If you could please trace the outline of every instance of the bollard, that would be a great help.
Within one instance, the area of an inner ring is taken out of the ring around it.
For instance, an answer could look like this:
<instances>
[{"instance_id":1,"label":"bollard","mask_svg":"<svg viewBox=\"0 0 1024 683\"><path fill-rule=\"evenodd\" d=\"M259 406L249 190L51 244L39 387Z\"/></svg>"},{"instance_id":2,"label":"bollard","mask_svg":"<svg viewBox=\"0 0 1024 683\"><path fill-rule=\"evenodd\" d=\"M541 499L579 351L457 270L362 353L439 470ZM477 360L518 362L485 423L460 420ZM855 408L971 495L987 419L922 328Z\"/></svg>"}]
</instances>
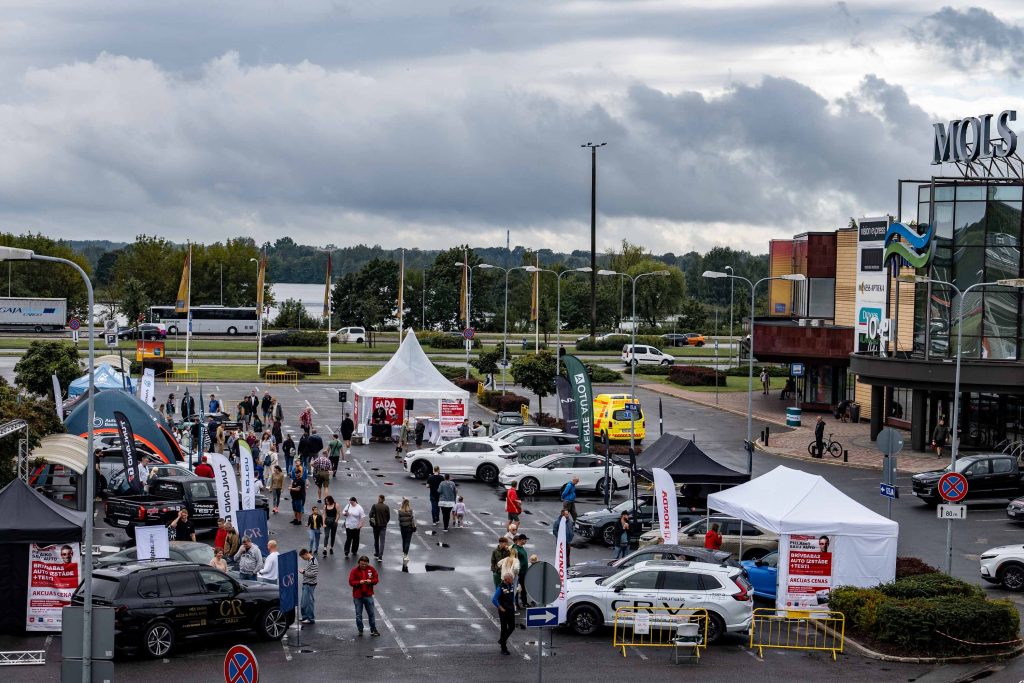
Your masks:
<instances>
[{"instance_id":1,"label":"bollard","mask_svg":"<svg viewBox=\"0 0 1024 683\"><path fill-rule=\"evenodd\" d=\"M843 461L844 463L848 462L848 450L846 449L844 449L843 456Z\"/></svg>"},{"instance_id":2,"label":"bollard","mask_svg":"<svg viewBox=\"0 0 1024 683\"><path fill-rule=\"evenodd\" d=\"M764 431L763 442L764 446L767 447L770 434L770 427L766 426Z\"/></svg>"}]
</instances>

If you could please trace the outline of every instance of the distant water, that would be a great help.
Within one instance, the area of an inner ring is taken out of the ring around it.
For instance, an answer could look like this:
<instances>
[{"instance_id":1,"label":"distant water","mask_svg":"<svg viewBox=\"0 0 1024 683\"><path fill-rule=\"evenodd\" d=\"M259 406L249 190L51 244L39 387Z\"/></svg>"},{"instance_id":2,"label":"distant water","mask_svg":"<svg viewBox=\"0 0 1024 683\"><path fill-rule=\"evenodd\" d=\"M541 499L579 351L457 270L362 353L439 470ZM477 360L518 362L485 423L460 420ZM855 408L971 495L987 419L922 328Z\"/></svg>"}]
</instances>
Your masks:
<instances>
[{"instance_id":1,"label":"distant water","mask_svg":"<svg viewBox=\"0 0 1024 683\"><path fill-rule=\"evenodd\" d=\"M274 283L271 287L275 301L282 302L288 299L297 299L303 304L310 315L317 319L322 317L323 310L324 284L284 283ZM270 307L270 320L273 321L277 315L277 307Z\"/></svg>"}]
</instances>

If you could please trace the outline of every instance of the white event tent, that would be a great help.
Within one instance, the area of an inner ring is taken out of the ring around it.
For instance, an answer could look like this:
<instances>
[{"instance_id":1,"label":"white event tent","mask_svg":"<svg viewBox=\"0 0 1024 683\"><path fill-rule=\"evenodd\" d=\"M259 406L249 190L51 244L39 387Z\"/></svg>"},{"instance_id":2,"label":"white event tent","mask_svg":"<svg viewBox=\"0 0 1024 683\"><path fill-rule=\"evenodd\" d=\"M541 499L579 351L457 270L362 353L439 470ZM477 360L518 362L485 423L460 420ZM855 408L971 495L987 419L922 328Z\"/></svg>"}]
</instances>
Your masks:
<instances>
[{"instance_id":1,"label":"white event tent","mask_svg":"<svg viewBox=\"0 0 1024 683\"><path fill-rule=\"evenodd\" d=\"M743 520L780 536L778 569L777 608L807 607L806 603L787 603L787 587L799 584L801 579L790 580L791 569L802 560L816 561L818 539L826 536L830 554L830 580L820 576L819 593L837 586L871 587L894 580L899 525L848 497L822 477L781 466L749 482L708 496L708 508ZM791 544L801 554L792 567L790 561ZM808 542L813 543L813 552L807 552ZM800 537L803 547L791 540ZM802 573L814 574L813 570Z\"/></svg>"},{"instance_id":2,"label":"white event tent","mask_svg":"<svg viewBox=\"0 0 1024 683\"><path fill-rule=\"evenodd\" d=\"M351 386L355 408L354 419L357 431L361 434L365 433L366 423L372 409L374 398L411 399L422 402L414 405L422 412L426 401L434 402L432 408L425 411L441 417L441 432L445 431L445 416L456 428L467 414L470 394L445 378L424 353L413 331L410 329L395 353L377 373L362 382L355 382Z\"/></svg>"}]
</instances>

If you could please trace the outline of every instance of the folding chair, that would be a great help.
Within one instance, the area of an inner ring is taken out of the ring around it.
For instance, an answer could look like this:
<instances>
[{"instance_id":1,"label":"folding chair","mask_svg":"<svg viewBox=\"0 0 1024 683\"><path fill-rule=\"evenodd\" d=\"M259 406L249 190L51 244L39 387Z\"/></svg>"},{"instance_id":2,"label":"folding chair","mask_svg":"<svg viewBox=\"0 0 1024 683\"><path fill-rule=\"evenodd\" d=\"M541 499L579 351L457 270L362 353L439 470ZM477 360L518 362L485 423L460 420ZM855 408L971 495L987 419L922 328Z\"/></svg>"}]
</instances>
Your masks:
<instances>
[{"instance_id":1,"label":"folding chair","mask_svg":"<svg viewBox=\"0 0 1024 683\"><path fill-rule=\"evenodd\" d=\"M700 627L698 623L694 622L686 622L678 625L676 635L672 642L674 647L674 660L677 665L679 661L680 650L688 650L687 658L693 661L699 662L701 656L699 647L701 640Z\"/></svg>"}]
</instances>

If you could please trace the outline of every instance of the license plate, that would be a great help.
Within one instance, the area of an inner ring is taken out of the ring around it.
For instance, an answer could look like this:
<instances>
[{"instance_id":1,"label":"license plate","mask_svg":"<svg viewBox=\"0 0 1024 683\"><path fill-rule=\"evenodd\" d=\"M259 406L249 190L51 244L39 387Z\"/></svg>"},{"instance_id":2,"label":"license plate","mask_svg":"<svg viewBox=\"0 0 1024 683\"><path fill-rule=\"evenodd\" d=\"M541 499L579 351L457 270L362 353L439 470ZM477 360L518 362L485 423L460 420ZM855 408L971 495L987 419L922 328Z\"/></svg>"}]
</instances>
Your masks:
<instances>
[{"instance_id":1,"label":"license plate","mask_svg":"<svg viewBox=\"0 0 1024 683\"><path fill-rule=\"evenodd\" d=\"M128 526L129 524L128 520L124 520L118 519L120 520L116 520L116 524L119 526Z\"/></svg>"}]
</instances>

